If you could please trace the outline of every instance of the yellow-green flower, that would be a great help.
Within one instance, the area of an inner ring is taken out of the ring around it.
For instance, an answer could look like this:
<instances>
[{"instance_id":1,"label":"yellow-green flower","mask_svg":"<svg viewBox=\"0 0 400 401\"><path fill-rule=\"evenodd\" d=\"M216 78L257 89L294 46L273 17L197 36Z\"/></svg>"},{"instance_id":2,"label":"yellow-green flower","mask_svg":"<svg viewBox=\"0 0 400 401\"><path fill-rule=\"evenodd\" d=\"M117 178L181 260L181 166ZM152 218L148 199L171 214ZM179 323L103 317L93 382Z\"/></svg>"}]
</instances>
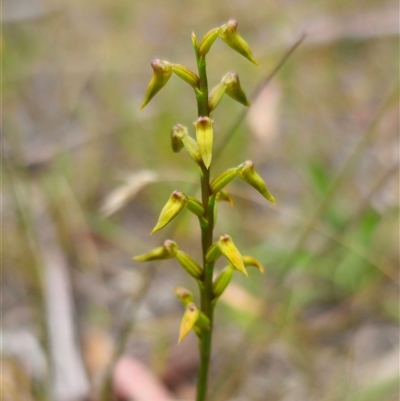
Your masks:
<instances>
[{"instance_id":1,"label":"yellow-green flower","mask_svg":"<svg viewBox=\"0 0 400 401\"><path fill-rule=\"evenodd\" d=\"M158 247L147 253L142 255L135 256L133 259L137 261L145 262L155 260L160 260L174 258L178 249L177 243L171 240L166 240L162 246Z\"/></svg>"},{"instance_id":2,"label":"yellow-green flower","mask_svg":"<svg viewBox=\"0 0 400 401\"><path fill-rule=\"evenodd\" d=\"M249 108L250 104L241 86L238 74L234 72L230 72L223 77L222 82L226 88L225 93L233 99L245 106Z\"/></svg>"},{"instance_id":3,"label":"yellow-green flower","mask_svg":"<svg viewBox=\"0 0 400 401\"><path fill-rule=\"evenodd\" d=\"M250 47L237 32L237 28L238 24L236 20L230 20L226 24L219 28L219 35L224 42L233 49L253 63L258 66L259 66L258 62L255 59L252 54Z\"/></svg>"},{"instance_id":4,"label":"yellow-green flower","mask_svg":"<svg viewBox=\"0 0 400 401\"><path fill-rule=\"evenodd\" d=\"M264 196L269 201L274 204L277 203L275 199L269 191L264 181L254 169L254 163L251 161L246 161L238 167L238 176L247 183L254 188Z\"/></svg>"},{"instance_id":5,"label":"yellow-green flower","mask_svg":"<svg viewBox=\"0 0 400 401\"><path fill-rule=\"evenodd\" d=\"M187 202L187 196L180 191L174 191L171 195L169 199L163 208L160 214L158 221L156 225L151 232L152 234L166 226L172 219L174 219L185 206Z\"/></svg>"},{"instance_id":6,"label":"yellow-green flower","mask_svg":"<svg viewBox=\"0 0 400 401\"><path fill-rule=\"evenodd\" d=\"M213 121L208 117L199 117L194 123L195 128L196 132L196 136L197 142L202 160L207 169L208 169L211 163L212 158L213 136Z\"/></svg>"},{"instance_id":7,"label":"yellow-green flower","mask_svg":"<svg viewBox=\"0 0 400 401\"><path fill-rule=\"evenodd\" d=\"M170 63L166 61L158 60L160 59L156 59L151 62L151 66L153 69L153 76L147 88L144 100L140 108L143 109L150 101L166 84L170 78L172 73L172 67Z\"/></svg>"},{"instance_id":8,"label":"yellow-green flower","mask_svg":"<svg viewBox=\"0 0 400 401\"><path fill-rule=\"evenodd\" d=\"M230 236L226 234L220 236L219 240L217 242L218 247L223 255L230 261L235 268L247 276L248 274L244 265L242 257L239 251L234 244Z\"/></svg>"},{"instance_id":9,"label":"yellow-green flower","mask_svg":"<svg viewBox=\"0 0 400 401\"><path fill-rule=\"evenodd\" d=\"M193 303L188 305L181 321L178 343L178 344L184 339L193 327L195 324L199 316L200 312L200 310Z\"/></svg>"}]
</instances>

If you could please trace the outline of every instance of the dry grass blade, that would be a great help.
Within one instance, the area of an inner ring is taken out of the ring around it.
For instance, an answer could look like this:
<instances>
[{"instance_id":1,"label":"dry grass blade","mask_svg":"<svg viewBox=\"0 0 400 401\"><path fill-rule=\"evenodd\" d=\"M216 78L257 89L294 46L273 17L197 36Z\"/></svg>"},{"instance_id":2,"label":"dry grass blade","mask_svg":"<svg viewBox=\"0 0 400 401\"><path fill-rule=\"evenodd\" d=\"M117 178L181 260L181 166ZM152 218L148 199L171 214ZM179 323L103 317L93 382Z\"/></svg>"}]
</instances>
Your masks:
<instances>
[{"instance_id":1,"label":"dry grass blade","mask_svg":"<svg viewBox=\"0 0 400 401\"><path fill-rule=\"evenodd\" d=\"M89 391L89 384L79 349L75 341L75 330L72 294L67 263L56 239L55 229L49 217L41 215L41 222L46 225L39 230L39 235L43 259L44 281L47 317L47 322L51 347L52 365L54 369L53 395L59 401L69 401L73 399L79 399L88 395Z\"/></svg>"},{"instance_id":2,"label":"dry grass blade","mask_svg":"<svg viewBox=\"0 0 400 401\"><path fill-rule=\"evenodd\" d=\"M304 33L291 47L282 57L276 66L267 76L256 88L250 96L250 101L252 101L257 98L257 97L270 82L277 73L282 67L289 58L305 39L306 35ZM249 109L247 108L241 111L236 119L229 129L228 128L223 136L223 139L215 149L214 154L215 159L219 158L222 152L226 147L229 142L232 138L235 133L243 120Z\"/></svg>"},{"instance_id":3,"label":"dry grass blade","mask_svg":"<svg viewBox=\"0 0 400 401\"><path fill-rule=\"evenodd\" d=\"M130 201L134 198L139 191L149 184L155 182L157 179L157 175L155 172L148 170L143 170L129 176L124 184L117 188L107 195L100 208L100 212L106 217L108 217L115 213L126 205Z\"/></svg>"}]
</instances>

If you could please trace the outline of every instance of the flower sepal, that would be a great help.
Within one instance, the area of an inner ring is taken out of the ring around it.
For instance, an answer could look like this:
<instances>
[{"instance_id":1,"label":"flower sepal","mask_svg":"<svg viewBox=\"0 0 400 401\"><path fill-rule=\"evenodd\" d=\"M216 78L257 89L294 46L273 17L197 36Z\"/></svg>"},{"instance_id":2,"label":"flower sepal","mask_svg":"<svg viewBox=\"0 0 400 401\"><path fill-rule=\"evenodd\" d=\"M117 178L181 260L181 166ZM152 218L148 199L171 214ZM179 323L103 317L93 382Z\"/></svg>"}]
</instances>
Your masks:
<instances>
[{"instance_id":1,"label":"flower sepal","mask_svg":"<svg viewBox=\"0 0 400 401\"><path fill-rule=\"evenodd\" d=\"M175 241L169 240L165 240L163 246L158 247L147 253L142 255L135 256L133 259L137 261L146 262L156 260L161 260L174 258L178 250L178 247Z\"/></svg>"},{"instance_id":2,"label":"flower sepal","mask_svg":"<svg viewBox=\"0 0 400 401\"><path fill-rule=\"evenodd\" d=\"M216 243L220 251L229 261L235 268L241 272L247 277L249 276L246 269L241 255L238 249L237 249L230 236L226 234L221 235Z\"/></svg>"},{"instance_id":3,"label":"flower sepal","mask_svg":"<svg viewBox=\"0 0 400 401\"><path fill-rule=\"evenodd\" d=\"M172 67L171 63L157 59L156 59L151 62L151 66L153 69L153 75L151 80L147 88L144 100L141 106L142 110L151 100L166 84L170 78L172 73Z\"/></svg>"},{"instance_id":4,"label":"flower sepal","mask_svg":"<svg viewBox=\"0 0 400 401\"><path fill-rule=\"evenodd\" d=\"M231 168L226 170L215 178L212 182L211 181L210 187L212 194L216 194L220 191L237 176L237 168L235 167L236 168Z\"/></svg>"},{"instance_id":5,"label":"flower sepal","mask_svg":"<svg viewBox=\"0 0 400 401\"><path fill-rule=\"evenodd\" d=\"M177 287L176 289L175 287L174 293L181 303L186 307L191 304L193 303L193 295L190 291L183 287Z\"/></svg>"},{"instance_id":6,"label":"flower sepal","mask_svg":"<svg viewBox=\"0 0 400 401\"><path fill-rule=\"evenodd\" d=\"M182 341L193 328L199 316L200 312L200 311L195 304L192 303L187 306L181 322L179 334L178 344Z\"/></svg>"},{"instance_id":7,"label":"flower sepal","mask_svg":"<svg viewBox=\"0 0 400 401\"><path fill-rule=\"evenodd\" d=\"M199 54L202 58L203 57L208 53L211 47L219 35L219 28L214 28L205 34L205 35L200 43L199 48Z\"/></svg>"},{"instance_id":8,"label":"flower sepal","mask_svg":"<svg viewBox=\"0 0 400 401\"><path fill-rule=\"evenodd\" d=\"M200 80L197 74L192 71L186 67L182 65L178 64L171 64L172 71L180 78L190 85L195 91L199 91L200 89Z\"/></svg>"},{"instance_id":9,"label":"flower sepal","mask_svg":"<svg viewBox=\"0 0 400 401\"><path fill-rule=\"evenodd\" d=\"M238 176L247 183L254 188L265 197L269 201L274 204L277 203L275 199L269 191L264 181L260 176L254 169L254 163L251 161L246 161L238 167Z\"/></svg>"},{"instance_id":10,"label":"flower sepal","mask_svg":"<svg viewBox=\"0 0 400 401\"><path fill-rule=\"evenodd\" d=\"M253 63L257 66L259 66L258 62L255 59L253 55L250 47L239 34L237 31L237 27L238 25L237 21L232 19L225 24L219 28L219 35L224 42L233 49Z\"/></svg>"},{"instance_id":11,"label":"flower sepal","mask_svg":"<svg viewBox=\"0 0 400 401\"><path fill-rule=\"evenodd\" d=\"M214 122L208 117L199 117L194 123L195 128L196 132L196 136L197 142L201 157L206 168L208 169L211 163L212 158L213 136L213 126Z\"/></svg>"},{"instance_id":12,"label":"flower sepal","mask_svg":"<svg viewBox=\"0 0 400 401\"><path fill-rule=\"evenodd\" d=\"M156 225L153 229L150 234L153 234L158 231L164 227L179 214L182 209L186 206L187 202L187 196L180 191L176 190L171 195L169 199L163 208L160 214L158 221Z\"/></svg>"},{"instance_id":13,"label":"flower sepal","mask_svg":"<svg viewBox=\"0 0 400 401\"><path fill-rule=\"evenodd\" d=\"M241 86L238 74L235 72L230 72L223 77L222 82L226 88L225 93L233 99L245 106L250 108L250 104L247 99L246 95Z\"/></svg>"},{"instance_id":14,"label":"flower sepal","mask_svg":"<svg viewBox=\"0 0 400 401\"><path fill-rule=\"evenodd\" d=\"M220 297L225 290L229 284L232 278L233 274L235 270L234 265L230 264L222 270L214 281L213 284L213 293L214 299L216 299Z\"/></svg>"},{"instance_id":15,"label":"flower sepal","mask_svg":"<svg viewBox=\"0 0 400 401\"><path fill-rule=\"evenodd\" d=\"M264 268L263 266L258 260L251 256L245 255L246 256L242 256L243 262L245 266L251 266L255 267L262 273L264 273Z\"/></svg>"},{"instance_id":16,"label":"flower sepal","mask_svg":"<svg viewBox=\"0 0 400 401\"><path fill-rule=\"evenodd\" d=\"M203 270L199 264L187 254L185 252L178 250L175 256L181 266L193 277L198 280L202 277Z\"/></svg>"}]
</instances>

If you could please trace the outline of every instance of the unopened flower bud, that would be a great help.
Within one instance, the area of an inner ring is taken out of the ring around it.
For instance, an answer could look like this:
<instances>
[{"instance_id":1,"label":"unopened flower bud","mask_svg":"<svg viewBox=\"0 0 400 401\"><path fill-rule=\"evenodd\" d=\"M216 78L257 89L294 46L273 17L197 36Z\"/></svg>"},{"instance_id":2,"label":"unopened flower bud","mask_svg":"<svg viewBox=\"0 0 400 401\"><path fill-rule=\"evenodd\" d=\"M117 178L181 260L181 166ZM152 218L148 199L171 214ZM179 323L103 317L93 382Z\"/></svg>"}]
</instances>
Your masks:
<instances>
[{"instance_id":1,"label":"unopened flower bud","mask_svg":"<svg viewBox=\"0 0 400 401\"><path fill-rule=\"evenodd\" d=\"M226 86L226 94L238 102L247 107L250 107L250 103L249 103L245 94L241 87L239 77L237 73L233 72L230 72L224 76L221 82Z\"/></svg>"},{"instance_id":2,"label":"unopened flower bud","mask_svg":"<svg viewBox=\"0 0 400 401\"><path fill-rule=\"evenodd\" d=\"M157 59L150 62L153 69L153 76L150 82L146 92L144 100L141 106L142 110L150 101L166 84L170 78L172 71L172 65L168 62Z\"/></svg>"},{"instance_id":3,"label":"unopened flower bud","mask_svg":"<svg viewBox=\"0 0 400 401\"><path fill-rule=\"evenodd\" d=\"M143 262L157 260L169 259L175 257L176 253L178 249L177 243L171 240L166 240L162 246L158 247L147 253L142 255L136 256L132 259Z\"/></svg>"},{"instance_id":4,"label":"unopened flower bud","mask_svg":"<svg viewBox=\"0 0 400 401\"><path fill-rule=\"evenodd\" d=\"M264 181L258 174L254 169L254 163L251 161L246 161L238 167L238 176L255 189L259 192L268 200L275 205L275 198L271 194L268 189Z\"/></svg>"},{"instance_id":5,"label":"unopened flower bud","mask_svg":"<svg viewBox=\"0 0 400 401\"><path fill-rule=\"evenodd\" d=\"M192 328L198 338L201 339L202 333L202 331L200 327L195 324Z\"/></svg>"},{"instance_id":6,"label":"unopened flower bud","mask_svg":"<svg viewBox=\"0 0 400 401\"><path fill-rule=\"evenodd\" d=\"M225 186L237 176L237 168L230 168L219 175L211 182L210 187L212 193L215 194L222 190Z\"/></svg>"},{"instance_id":7,"label":"unopened flower bud","mask_svg":"<svg viewBox=\"0 0 400 401\"><path fill-rule=\"evenodd\" d=\"M194 197L188 196L186 207L186 208L199 217L204 216L204 208L200 201Z\"/></svg>"},{"instance_id":8,"label":"unopened flower bud","mask_svg":"<svg viewBox=\"0 0 400 401\"><path fill-rule=\"evenodd\" d=\"M193 327L195 324L200 313L200 310L193 303L188 305L181 321L178 343L178 344L183 340Z\"/></svg>"},{"instance_id":9,"label":"unopened flower bud","mask_svg":"<svg viewBox=\"0 0 400 401\"><path fill-rule=\"evenodd\" d=\"M199 327L202 330L210 330L210 320L201 310L197 319L195 326Z\"/></svg>"},{"instance_id":10,"label":"unopened flower bud","mask_svg":"<svg viewBox=\"0 0 400 401\"><path fill-rule=\"evenodd\" d=\"M196 279L200 279L202 276L202 269L200 265L187 254L185 252L178 250L176 254L176 258L181 266L193 277Z\"/></svg>"},{"instance_id":11,"label":"unopened flower bud","mask_svg":"<svg viewBox=\"0 0 400 401\"><path fill-rule=\"evenodd\" d=\"M173 219L174 219L185 206L187 202L187 196L180 191L174 191L171 195L165 206L163 208L160 214L158 221L156 225L153 229L150 234L152 234L161 229L169 223Z\"/></svg>"},{"instance_id":12,"label":"unopened flower bud","mask_svg":"<svg viewBox=\"0 0 400 401\"><path fill-rule=\"evenodd\" d=\"M222 254L230 261L235 268L247 276L249 276L245 268L242 257L240 253L234 244L230 236L225 234L220 236L219 240L217 241L217 245Z\"/></svg>"},{"instance_id":13,"label":"unopened flower bud","mask_svg":"<svg viewBox=\"0 0 400 401\"><path fill-rule=\"evenodd\" d=\"M213 88L209 95L208 102L209 111L210 113L216 109L226 91L227 86L223 83L222 82L217 85L217 86Z\"/></svg>"},{"instance_id":14,"label":"unopened flower bud","mask_svg":"<svg viewBox=\"0 0 400 401\"><path fill-rule=\"evenodd\" d=\"M188 133L187 127L185 127L179 124L175 124L172 129L171 134L171 142L172 148L175 153L179 152L184 146L185 148L191 158L199 164L203 161L202 160L197 142L191 137Z\"/></svg>"},{"instance_id":15,"label":"unopened flower bud","mask_svg":"<svg viewBox=\"0 0 400 401\"><path fill-rule=\"evenodd\" d=\"M171 64L172 70L176 75L186 82L196 90L198 90L200 86L200 81L198 75L186 67L179 64Z\"/></svg>"},{"instance_id":16,"label":"unopened flower bud","mask_svg":"<svg viewBox=\"0 0 400 401\"><path fill-rule=\"evenodd\" d=\"M229 284L232 278L235 268L230 264L230 265L223 269L220 273L215 280L213 284L213 291L214 299L220 297L225 290L226 288Z\"/></svg>"},{"instance_id":17,"label":"unopened flower bud","mask_svg":"<svg viewBox=\"0 0 400 401\"><path fill-rule=\"evenodd\" d=\"M183 287L178 287L176 288L175 288L174 292L177 297L182 303L186 308L189 304L193 303L193 296L191 292L185 288Z\"/></svg>"},{"instance_id":18,"label":"unopened flower bud","mask_svg":"<svg viewBox=\"0 0 400 401\"><path fill-rule=\"evenodd\" d=\"M264 268L260 262L258 260L251 256L243 256L242 258L245 266L253 266L257 268L261 273L264 273Z\"/></svg>"},{"instance_id":19,"label":"unopened flower bud","mask_svg":"<svg viewBox=\"0 0 400 401\"><path fill-rule=\"evenodd\" d=\"M198 45L197 38L194 32L193 31L191 35L192 45L194 49L198 49Z\"/></svg>"},{"instance_id":20,"label":"unopened flower bud","mask_svg":"<svg viewBox=\"0 0 400 401\"><path fill-rule=\"evenodd\" d=\"M182 141L185 148L190 157L198 164L201 164L202 160L201 154L197 142L189 135L187 135L183 137Z\"/></svg>"},{"instance_id":21,"label":"unopened flower bud","mask_svg":"<svg viewBox=\"0 0 400 401\"><path fill-rule=\"evenodd\" d=\"M212 156L213 138L213 121L208 117L199 117L194 123L196 134L197 143L199 148L200 154L202 158L203 162L207 169L208 169L211 163Z\"/></svg>"},{"instance_id":22,"label":"unopened flower bud","mask_svg":"<svg viewBox=\"0 0 400 401\"><path fill-rule=\"evenodd\" d=\"M173 151L173 152L177 153L181 150L184 145L183 142L183 138L188 135L188 132L187 127L185 127L180 124L175 124L172 129L171 132L171 144Z\"/></svg>"},{"instance_id":23,"label":"unopened flower bud","mask_svg":"<svg viewBox=\"0 0 400 401\"><path fill-rule=\"evenodd\" d=\"M219 28L215 28L206 33L206 34L203 38L199 46L199 55L201 56L205 56L209 51L212 45L215 41L219 35Z\"/></svg>"},{"instance_id":24,"label":"unopened flower bud","mask_svg":"<svg viewBox=\"0 0 400 401\"><path fill-rule=\"evenodd\" d=\"M258 62L253 58L252 52L249 45L245 42L239 34L238 35L237 28L238 24L236 20L229 20L228 23L219 28L219 35L224 42L233 49L253 63L258 66Z\"/></svg>"},{"instance_id":25,"label":"unopened flower bud","mask_svg":"<svg viewBox=\"0 0 400 401\"><path fill-rule=\"evenodd\" d=\"M218 259L221 255L221 253L220 248L219 248L217 243L214 243L208 250L206 254L206 261L208 262L212 262Z\"/></svg>"}]
</instances>

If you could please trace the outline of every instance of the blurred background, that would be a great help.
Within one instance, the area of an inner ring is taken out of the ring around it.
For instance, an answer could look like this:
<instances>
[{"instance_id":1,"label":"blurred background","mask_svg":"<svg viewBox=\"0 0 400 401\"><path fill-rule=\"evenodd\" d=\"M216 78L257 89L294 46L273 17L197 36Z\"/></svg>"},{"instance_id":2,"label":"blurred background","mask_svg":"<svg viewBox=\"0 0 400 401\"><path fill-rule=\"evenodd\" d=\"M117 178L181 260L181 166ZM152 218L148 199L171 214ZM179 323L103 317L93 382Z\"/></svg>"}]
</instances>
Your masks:
<instances>
[{"instance_id":1,"label":"blurred background","mask_svg":"<svg viewBox=\"0 0 400 401\"><path fill-rule=\"evenodd\" d=\"M251 158L278 202L272 207L255 190L235 180L228 187L236 205L220 204L215 235L229 233L243 254L252 254L265 265L265 275L251 269L248 279L237 274L217 307L209 401L396 401L399 396L398 164L399 160L399 3L389 0L305 1L208 0L198 1L4 0L2 4L3 95L2 210L2 400L29 401L137 400L142 401L193 400L198 360L196 338L191 334L177 347L178 330L183 309L172 292L179 284L197 292L195 283L174 261L140 265L131 256L144 253L171 237L181 248L199 259L199 229L194 217L184 212L165 229L149 237L161 208L175 188L198 197L198 170L185 153L171 153L169 131L176 122L191 127L197 115L193 90L175 76L142 112L139 108L152 73L150 62L156 57L196 69L190 36L193 30L199 36L235 17L239 23L239 32L252 47L259 69L217 40L208 57L209 85L213 88L227 71L238 71L244 91L253 99L249 111L225 96L215 114L215 153L212 175ZM262 85L305 33L305 37L266 84Z\"/></svg>"}]
</instances>

